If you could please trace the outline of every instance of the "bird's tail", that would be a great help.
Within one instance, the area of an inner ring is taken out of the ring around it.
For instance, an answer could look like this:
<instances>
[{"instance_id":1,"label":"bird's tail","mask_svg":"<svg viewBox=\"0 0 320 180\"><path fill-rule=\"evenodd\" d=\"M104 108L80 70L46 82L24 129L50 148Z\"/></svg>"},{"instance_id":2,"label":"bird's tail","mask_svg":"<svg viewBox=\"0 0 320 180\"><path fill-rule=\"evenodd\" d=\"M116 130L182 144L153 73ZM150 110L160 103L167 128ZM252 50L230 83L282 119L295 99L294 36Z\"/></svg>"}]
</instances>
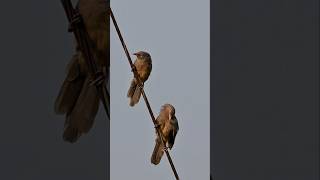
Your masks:
<instances>
[{"instance_id":1,"label":"bird's tail","mask_svg":"<svg viewBox=\"0 0 320 180\"><path fill-rule=\"evenodd\" d=\"M133 106L138 103L141 96L141 92L142 94L140 87L139 88L135 79L133 79L131 83L130 87L128 91L127 96L128 97L130 98L130 102L129 105L132 106Z\"/></svg>"},{"instance_id":2,"label":"bird's tail","mask_svg":"<svg viewBox=\"0 0 320 180\"><path fill-rule=\"evenodd\" d=\"M99 106L99 97L95 86L90 84L92 79L88 76L85 80L85 81L80 94L75 105L70 113L67 114L67 116L65 124L65 130L63 136L64 140L72 143L76 141L81 135L86 133L92 128Z\"/></svg>"},{"instance_id":3,"label":"bird's tail","mask_svg":"<svg viewBox=\"0 0 320 180\"><path fill-rule=\"evenodd\" d=\"M135 79L133 79L129 88L128 92L127 93L127 97L130 98L132 97L134 93L137 86Z\"/></svg>"},{"instance_id":4,"label":"bird's tail","mask_svg":"<svg viewBox=\"0 0 320 180\"><path fill-rule=\"evenodd\" d=\"M68 65L67 71L67 75L62 85L58 95L55 101L55 112L58 114L65 114L70 112L74 106L78 98L82 88L84 81L85 78L81 75L80 65L79 60L80 62L80 54L76 53L72 58L69 64Z\"/></svg>"},{"instance_id":5,"label":"bird's tail","mask_svg":"<svg viewBox=\"0 0 320 180\"><path fill-rule=\"evenodd\" d=\"M157 137L156 142L151 158L151 163L155 165L159 164L162 157L164 153L163 148L164 150L164 146L163 143L162 143L160 138L158 138Z\"/></svg>"},{"instance_id":6,"label":"bird's tail","mask_svg":"<svg viewBox=\"0 0 320 180\"><path fill-rule=\"evenodd\" d=\"M66 126L63 134L63 139L68 142L72 143L76 142L78 138L79 138L81 134L78 130L77 128L73 128L72 126Z\"/></svg>"}]
</instances>

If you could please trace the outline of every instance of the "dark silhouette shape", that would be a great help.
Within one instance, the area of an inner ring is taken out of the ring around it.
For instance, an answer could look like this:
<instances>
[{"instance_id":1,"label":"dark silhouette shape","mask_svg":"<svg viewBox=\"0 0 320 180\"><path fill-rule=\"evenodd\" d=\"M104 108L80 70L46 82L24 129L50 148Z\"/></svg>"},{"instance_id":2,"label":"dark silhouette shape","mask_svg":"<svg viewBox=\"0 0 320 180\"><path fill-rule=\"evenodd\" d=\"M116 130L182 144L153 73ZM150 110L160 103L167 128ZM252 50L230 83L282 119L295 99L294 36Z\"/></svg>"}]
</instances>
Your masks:
<instances>
[{"instance_id":1,"label":"dark silhouette shape","mask_svg":"<svg viewBox=\"0 0 320 180\"><path fill-rule=\"evenodd\" d=\"M64 140L73 143L83 134L88 132L92 128L99 106L99 97L97 89L95 86L96 83L101 83L106 84L105 80L109 80L110 52L110 46L109 37L110 33L109 6L110 5L109 1L101 0L79 0L76 9L81 16L77 17L82 19L88 34L90 46L96 61L97 69L99 75L97 77L93 77L89 70L87 62L78 45L77 45L75 54L73 56L67 68L67 75L63 83L58 96L55 102L55 112L58 114L66 114L65 127L63 135ZM80 20L78 19L73 19L73 21ZM109 97L109 92L107 90L108 95Z\"/></svg>"}]
</instances>

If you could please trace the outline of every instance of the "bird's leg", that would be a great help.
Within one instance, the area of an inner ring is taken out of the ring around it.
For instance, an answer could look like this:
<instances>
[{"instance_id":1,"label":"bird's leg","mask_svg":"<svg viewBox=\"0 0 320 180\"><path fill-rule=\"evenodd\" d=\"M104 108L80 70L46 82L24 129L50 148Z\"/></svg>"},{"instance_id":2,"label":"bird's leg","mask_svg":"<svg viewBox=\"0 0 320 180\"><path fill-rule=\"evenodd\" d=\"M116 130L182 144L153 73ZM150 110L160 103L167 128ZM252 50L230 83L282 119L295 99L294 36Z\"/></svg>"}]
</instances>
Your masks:
<instances>
[{"instance_id":1,"label":"bird's leg","mask_svg":"<svg viewBox=\"0 0 320 180\"><path fill-rule=\"evenodd\" d=\"M140 83L138 83L138 87L142 90L144 86L144 83L142 82Z\"/></svg>"},{"instance_id":2,"label":"bird's leg","mask_svg":"<svg viewBox=\"0 0 320 180\"><path fill-rule=\"evenodd\" d=\"M135 75L137 71L137 70L134 64L131 68L131 70Z\"/></svg>"},{"instance_id":3,"label":"bird's leg","mask_svg":"<svg viewBox=\"0 0 320 180\"><path fill-rule=\"evenodd\" d=\"M72 18L68 28L68 32L72 32L74 29L75 25L80 23L82 21L81 14L80 16L79 12L75 11L74 16Z\"/></svg>"},{"instance_id":4,"label":"bird's leg","mask_svg":"<svg viewBox=\"0 0 320 180\"><path fill-rule=\"evenodd\" d=\"M90 84L92 87L92 85L99 86L103 84L104 83L106 78L106 74L105 74L106 72L102 70L103 71L99 70L95 73L95 74L93 79Z\"/></svg>"},{"instance_id":5,"label":"bird's leg","mask_svg":"<svg viewBox=\"0 0 320 180\"><path fill-rule=\"evenodd\" d=\"M161 126L160 125L158 121L155 121L155 125L154 128L157 129Z\"/></svg>"}]
</instances>

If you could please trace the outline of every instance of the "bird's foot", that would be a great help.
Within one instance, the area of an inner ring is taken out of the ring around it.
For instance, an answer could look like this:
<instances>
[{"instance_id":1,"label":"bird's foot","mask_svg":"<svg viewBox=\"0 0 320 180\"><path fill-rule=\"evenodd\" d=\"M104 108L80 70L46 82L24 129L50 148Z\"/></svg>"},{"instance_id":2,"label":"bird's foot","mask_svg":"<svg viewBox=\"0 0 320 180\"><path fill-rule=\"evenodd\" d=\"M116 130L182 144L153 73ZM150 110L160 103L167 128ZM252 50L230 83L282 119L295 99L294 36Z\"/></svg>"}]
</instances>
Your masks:
<instances>
[{"instance_id":1,"label":"bird's foot","mask_svg":"<svg viewBox=\"0 0 320 180\"><path fill-rule=\"evenodd\" d=\"M163 149L163 151L168 151L168 147L164 146Z\"/></svg>"},{"instance_id":2,"label":"bird's foot","mask_svg":"<svg viewBox=\"0 0 320 180\"><path fill-rule=\"evenodd\" d=\"M154 127L156 129L160 127L160 126L157 122Z\"/></svg>"},{"instance_id":3,"label":"bird's foot","mask_svg":"<svg viewBox=\"0 0 320 180\"><path fill-rule=\"evenodd\" d=\"M138 85L137 86L142 90L144 86L144 83L138 83Z\"/></svg>"},{"instance_id":4,"label":"bird's foot","mask_svg":"<svg viewBox=\"0 0 320 180\"><path fill-rule=\"evenodd\" d=\"M82 21L81 14L80 16L79 12L75 12L74 16L72 18L68 28L68 32L72 32L74 29L75 25L80 23Z\"/></svg>"},{"instance_id":5,"label":"bird's foot","mask_svg":"<svg viewBox=\"0 0 320 180\"><path fill-rule=\"evenodd\" d=\"M134 64L131 68L132 73L133 72L137 72L137 70Z\"/></svg>"},{"instance_id":6,"label":"bird's foot","mask_svg":"<svg viewBox=\"0 0 320 180\"><path fill-rule=\"evenodd\" d=\"M103 72L97 72L94 79L92 81L91 79L90 86L94 85L97 86L98 86L102 85L105 81L106 78Z\"/></svg>"}]
</instances>

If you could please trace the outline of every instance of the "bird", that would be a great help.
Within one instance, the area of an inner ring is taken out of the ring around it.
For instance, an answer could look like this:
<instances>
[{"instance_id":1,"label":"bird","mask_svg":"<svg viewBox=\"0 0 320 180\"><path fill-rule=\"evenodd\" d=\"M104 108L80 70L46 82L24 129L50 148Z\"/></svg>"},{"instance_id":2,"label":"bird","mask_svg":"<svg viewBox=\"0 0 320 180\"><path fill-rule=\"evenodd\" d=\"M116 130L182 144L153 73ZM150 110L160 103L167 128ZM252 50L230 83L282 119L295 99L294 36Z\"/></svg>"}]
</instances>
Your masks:
<instances>
[{"instance_id":1,"label":"bird","mask_svg":"<svg viewBox=\"0 0 320 180\"><path fill-rule=\"evenodd\" d=\"M159 164L164 152L164 149L168 147L171 150L174 144L176 136L179 130L179 127L177 119L175 115L175 108L170 104L164 104L161 108L160 112L157 118L156 119L156 128L159 128L160 133L164 142L164 144L162 141L158 133L155 141L155 145L151 158L151 163L155 165Z\"/></svg>"},{"instance_id":2,"label":"bird","mask_svg":"<svg viewBox=\"0 0 320 180\"><path fill-rule=\"evenodd\" d=\"M86 61L78 45L75 46L75 51L67 67L67 73L54 104L54 109L56 114L64 114L66 118L65 119L63 137L65 141L72 143L76 142L81 135L89 132L93 125L99 106L99 98L96 86L91 84L96 80L89 71ZM75 8L78 12L88 34L90 47L92 50L95 61L97 65L97 70L102 73L104 77L102 81L103 85L107 85L109 80L110 54L110 26L109 13L110 1L102 0L79 0ZM109 95L109 90L107 90L107 94Z\"/></svg>"},{"instance_id":3,"label":"bird","mask_svg":"<svg viewBox=\"0 0 320 180\"><path fill-rule=\"evenodd\" d=\"M141 89L139 86L138 80L134 77L131 82L131 84L127 93L127 97L131 99L130 100L129 106L133 106L138 103L141 96L143 85L144 87L144 82L147 81L151 73L152 69L152 60L150 54L144 51L140 51L133 54L137 57L134 63L134 67L135 67L139 76L139 77L143 84L141 84Z\"/></svg>"}]
</instances>

